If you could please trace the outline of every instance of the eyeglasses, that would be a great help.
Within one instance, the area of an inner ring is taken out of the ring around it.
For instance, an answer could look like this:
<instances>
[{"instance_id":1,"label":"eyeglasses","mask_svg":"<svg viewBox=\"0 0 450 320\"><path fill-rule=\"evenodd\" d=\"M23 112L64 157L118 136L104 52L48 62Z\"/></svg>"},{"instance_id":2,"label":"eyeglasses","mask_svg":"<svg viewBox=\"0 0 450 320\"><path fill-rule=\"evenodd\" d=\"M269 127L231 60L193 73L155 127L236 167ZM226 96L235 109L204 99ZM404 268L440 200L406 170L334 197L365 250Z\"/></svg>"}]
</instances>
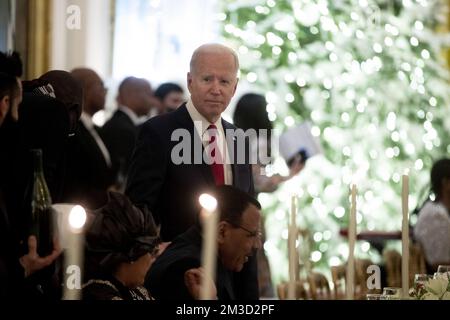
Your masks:
<instances>
[{"instance_id":1,"label":"eyeglasses","mask_svg":"<svg viewBox=\"0 0 450 320\"><path fill-rule=\"evenodd\" d=\"M225 221L227 222L231 225L236 228L239 228L245 231L249 234L249 237L260 238L262 237L262 232L258 230L254 231L252 231L238 224L234 223L230 221Z\"/></svg>"}]
</instances>

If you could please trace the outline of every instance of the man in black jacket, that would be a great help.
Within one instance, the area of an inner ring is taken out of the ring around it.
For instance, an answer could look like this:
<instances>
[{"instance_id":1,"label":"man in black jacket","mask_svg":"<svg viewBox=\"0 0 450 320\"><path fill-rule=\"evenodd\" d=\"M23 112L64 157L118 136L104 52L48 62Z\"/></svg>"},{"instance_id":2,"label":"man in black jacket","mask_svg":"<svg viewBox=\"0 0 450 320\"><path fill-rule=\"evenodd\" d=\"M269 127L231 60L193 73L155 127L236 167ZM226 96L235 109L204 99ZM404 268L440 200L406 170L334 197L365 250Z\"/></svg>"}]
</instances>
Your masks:
<instances>
[{"instance_id":1,"label":"man in black jacket","mask_svg":"<svg viewBox=\"0 0 450 320\"><path fill-rule=\"evenodd\" d=\"M220 217L217 229L217 268L215 282L218 300L234 300L239 298L242 294L239 287L235 285L234 272L240 272L254 251L261 247L260 230L260 203L252 197L236 188L224 185L216 188L213 193L217 200ZM184 233L177 237L154 263L147 276L146 287L156 299L179 299L183 300L198 299L198 290L194 292L188 288L187 284L198 283L197 278L202 276L203 271L200 267L202 248L202 228L201 224L195 224Z\"/></svg>"},{"instance_id":2,"label":"man in black jacket","mask_svg":"<svg viewBox=\"0 0 450 320\"><path fill-rule=\"evenodd\" d=\"M147 119L154 100L152 89L148 80L132 77L127 77L122 82L119 87L117 99L118 104L118 108L113 115L104 125L100 130L101 135L110 154L113 168L116 186L119 191L123 191L132 154L136 141L140 125Z\"/></svg>"},{"instance_id":3,"label":"man in black jacket","mask_svg":"<svg viewBox=\"0 0 450 320\"><path fill-rule=\"evenodd\" d=\"M161 227L161 236L163 241L170 241L193 225L196 221L200 208L197 200L200 195L218 185L231 185L251 195L255 194L249 154L248 141L242 141L233 137L237 128L220 117L229 104L237 88L239 63L236 53L228 47L218 44L205 44L194 50L190 65L190 71L187 76L188 88L191 95L190 99L175 111L151 119L144 124L141 130L132 159L127 184L126 193L138 207L148 207ZM256 259L252 258L239 275L242 279L236 280L242 287L240 299L258 299L258 291Z\"/></svg>"}]
</instances>

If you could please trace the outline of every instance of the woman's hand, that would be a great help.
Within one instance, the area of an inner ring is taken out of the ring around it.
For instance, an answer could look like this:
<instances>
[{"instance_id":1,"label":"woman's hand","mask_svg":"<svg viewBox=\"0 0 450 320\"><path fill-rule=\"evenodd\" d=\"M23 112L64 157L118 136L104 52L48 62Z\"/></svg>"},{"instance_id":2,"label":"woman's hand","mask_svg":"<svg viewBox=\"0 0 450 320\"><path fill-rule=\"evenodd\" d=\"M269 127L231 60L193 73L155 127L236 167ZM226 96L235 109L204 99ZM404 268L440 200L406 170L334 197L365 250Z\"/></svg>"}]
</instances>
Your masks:
<instances>
[{"instance_id":1,"label":"woman's hand","mask_svg":"<svg viewBox=\"0 0 450 320\"><path fill-rule=\"evenodd\" d=\"M40 257L37 252L37 241L36 237L32 235L28 239L28 253L18 259L25 271L25 278L31 275L35 272L40 270L52 264L61 253L62 251L58 241L55 237L53 240L53 250L51 254L45 257Z\"/></svg>"}]
</instances>

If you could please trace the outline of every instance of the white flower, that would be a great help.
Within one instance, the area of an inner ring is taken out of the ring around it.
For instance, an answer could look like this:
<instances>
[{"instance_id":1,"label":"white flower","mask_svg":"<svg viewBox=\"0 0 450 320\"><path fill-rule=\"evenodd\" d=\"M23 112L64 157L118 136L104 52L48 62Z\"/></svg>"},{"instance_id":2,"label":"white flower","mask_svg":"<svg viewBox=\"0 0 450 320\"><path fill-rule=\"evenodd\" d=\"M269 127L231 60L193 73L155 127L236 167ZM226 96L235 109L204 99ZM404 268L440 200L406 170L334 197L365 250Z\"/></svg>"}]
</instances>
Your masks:
<instances>
[{"instance_id":1,"label":"white flower","mask_svg":"<svg viewBox=\"0 0 450 320\"><path fill-rule=\"evenodd\" d=\"M446 296L450 295L450 294L447 290L448 284L448 279L444 278L438 278L436 279L431 279L425 284L425 288L427 292L428 293L423 296L431 294L435 296L439 299L443 299L444 295Z\"/></svg>"},{"instance_id":2,"label":"white flower","mask_svg":"<svg viewBox=\"0 0 450 320\"><path fill-rule=\"evenodd\" d=\"M423 300L439 300L439 297L429 292L425 293L421 298Z\"/></svg>"}]
</instances>

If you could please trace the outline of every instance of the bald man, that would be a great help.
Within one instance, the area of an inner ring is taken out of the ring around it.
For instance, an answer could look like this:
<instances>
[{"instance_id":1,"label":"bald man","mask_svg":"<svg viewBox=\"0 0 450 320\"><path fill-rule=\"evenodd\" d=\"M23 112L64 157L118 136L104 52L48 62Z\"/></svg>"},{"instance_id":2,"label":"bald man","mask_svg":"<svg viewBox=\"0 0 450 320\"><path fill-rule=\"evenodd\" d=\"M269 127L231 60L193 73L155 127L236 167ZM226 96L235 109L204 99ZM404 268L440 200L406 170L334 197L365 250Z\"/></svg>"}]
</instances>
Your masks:
<instances>
[{"instance_id":1,"label":"bald man","mask_svg":"<svg viewBox=\"0 0 450 320\"><path fill-rule=\"evenodd\" d=\"M142 126L130 168L126 193L137 206L148 207L161 227L161 236L164 241L170 241L191 227L197 219L197 215L200 210L198 199L201 194L209 191L217 185L231 185L251 195L255 194L251 168L249 162L239 163L236 157L242 157L237 150L236 139L226 139L228 134L237 128L220 117L227 107L237 88L239 63L236 53L228 47L218 44L205 44L195 50L191 59L190 70L187 75L187 83L191 98L175 111L152 118ZM246 276L236 275L236 282L240 288L237 299L258 299L258 288L256 276L256 260L251 258L242 272ZM188 141L183 141L187 147L186 152L188 161L179 163L172 151L179 147L180 139L176 134L188 134ZM203 150L211 145L215 144L218 148L210 158L203 157ZM244 151L246 160L249 151L248 144Z\"/></svg>"},{"instance_id":2,"label":"bald man","mask_svg":"<svg viewBox=\"0 0 450 320\"><path fill-rule=\"evenodd\" d=\"M89 209L97 209L106 203L107 199L107 190L113 183L111 158L108 150L100 136L92 120L93 115L104 108L106 92L103 82L97 73L91 69L83 68L73 69L71 74L81 86L83 90L82 114L76 128L75 135L70 143L67 160L67 171L63 194L63 201L71 203L76 203L84 206Z\"/></svg>"},{"instance_id":3,"label":"bald man","mask_svg":"<svg viewBox=\"0 0 450 320\"><path fill-rule=\"evenodd\" d=\"M136 142L139 127L147 118L153 105L154 98L153 91L149 82L144 79L133 77L127 77L120 84L117 97L118 109L102 128L100 132L111 155L115 179L116 186L119 191L123 191L132 153Z\"/></svg>"}]
</instances>

